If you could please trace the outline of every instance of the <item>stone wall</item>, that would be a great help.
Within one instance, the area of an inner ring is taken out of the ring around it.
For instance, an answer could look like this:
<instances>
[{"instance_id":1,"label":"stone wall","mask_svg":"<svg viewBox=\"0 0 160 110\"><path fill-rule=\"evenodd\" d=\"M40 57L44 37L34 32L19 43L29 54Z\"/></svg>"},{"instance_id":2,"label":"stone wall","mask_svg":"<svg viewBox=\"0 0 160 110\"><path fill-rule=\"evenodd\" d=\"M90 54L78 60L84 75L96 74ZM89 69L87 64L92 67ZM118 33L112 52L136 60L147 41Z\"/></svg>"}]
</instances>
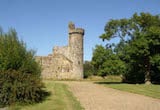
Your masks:
<instances>
[{"instance_id":1,"label":"stone wall","mask_svg":"<svg viewBox=\"0 0 160 110\"><path fill-rule=\"evenodd\" d=\"M53 48L53 53L48 55L49 56L37 56L36 58L37 62L39 62L42 67L42 78L47 79L82 79L83 77L83 41L84 29L79 28L75 28L75 26L73 23L69 23L69 42L68 46L61 47L57 46Z\"/></svg>"}]
</instances>

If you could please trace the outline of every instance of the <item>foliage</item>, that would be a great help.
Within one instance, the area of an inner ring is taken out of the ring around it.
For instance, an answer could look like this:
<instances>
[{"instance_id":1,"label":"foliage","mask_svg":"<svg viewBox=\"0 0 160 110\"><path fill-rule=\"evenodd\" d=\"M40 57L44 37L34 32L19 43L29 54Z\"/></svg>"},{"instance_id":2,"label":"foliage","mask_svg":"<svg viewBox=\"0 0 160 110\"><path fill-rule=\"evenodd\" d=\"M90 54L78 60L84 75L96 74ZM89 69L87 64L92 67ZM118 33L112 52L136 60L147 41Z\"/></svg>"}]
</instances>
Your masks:
<instances>
[{"instance_id":1,"label":"foliage","mask_svg":"<svg viewBox=\"0 0 160 110\"><path fill-rule=\"evenodd\" d=\"M17 33L13 29L6 33L0 32L0 73L0 104L1 106L10 105L18 102L19 103L32 103L42 101L44 94L45 96L45 92L43 89L44 87L40 77L41 68L40 67L36 62L34 56L34 51L32 50L27 51L26 46L23 41L20 41L17 36Z\"/></svg>"},{"instance_id":2,"label":"foliage","mask_svg":"<svg viewBox=\"0 0 160 110\"><path fill-rule=\"evenodd\" d=\"M154 82L159 80L160 78L160 70L159 66L160 66L159 62L160 48L160 17L157 15L154 16L148 13L140 13L140 15L139 16L136 12L131 18L125 19L115 20L111 20L106 24L105 29L105 33L100 36L100 37L103 41L105 40L109 40L116 37L120 37L121 38L121 42L117 45L116 52L120 59L125 62L127 66L127 70L124 74L124 81L127 81L133 83L145 82L148 83L151 81Z\"/></svg>"},{"instance_id":3,"label":"foliage","mask_svg":"<svg viewBox=\"0 0 160 110\"><path fill-rule=\"evenodd\" d=\"M83 65L84 69L84 78L87 78L95 73L94 72L93 66L90 61L85 61Z\"/></svg>"},{"instance_id":4,"label":"foliage","mask_svg":"<svg viewBox=\"0 0 160 110\"><path fill-rule=\"evenodd\" d=\"M91 62L94 67L94 69L97 75L97 72L98 74L101 69L103 64L106 59L105 55L106 56L107 56L107 52L106 52L104 47L101 45L96 45L95 50L94 48L93 53L92 62Z\"/></svg>"},{"instance_id":5,"label":"foliage","mask_svg":"<svg viewBox=\"0 0 160 110\"><path fill-rule=\"evenodd\" d=\"M92 63L94 67L97 71L98 75L102 76L111 75L117 75L122 74L125 70L125 63L119 59L113 51L111 47L113 46L107 46L106 48L101 45L96 45L96 46L93 52Z\"/></svg>"}]
</instances>

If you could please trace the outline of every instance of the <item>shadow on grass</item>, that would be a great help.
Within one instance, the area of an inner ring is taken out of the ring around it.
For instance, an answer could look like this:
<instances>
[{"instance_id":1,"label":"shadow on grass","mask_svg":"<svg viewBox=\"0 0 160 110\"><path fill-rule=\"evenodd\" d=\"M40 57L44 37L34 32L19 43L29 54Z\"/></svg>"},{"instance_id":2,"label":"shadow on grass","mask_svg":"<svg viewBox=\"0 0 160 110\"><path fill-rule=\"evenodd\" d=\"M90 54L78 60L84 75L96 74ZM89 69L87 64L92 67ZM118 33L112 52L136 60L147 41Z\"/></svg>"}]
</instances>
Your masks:
<instances>
[{"instance_id":1,"label":"shadow on grass","mask_svg":"<svg viewBox=\"0 0 160 110\"><path fill-rule=\"evenodd\" d=\"M123 84L125 83L119 82L93 82L96 84Z\"/></svg>"},{"instance_id":2,"label":"shadow on grass","mask_svg":"<svg viewBox=\"0 0 160 110\"><path fill-rule=\"evenodd\" d=\"M41 103L45 101L45 99L46 101L48 97L52 95L53 94L49 91L47 91L43 90L42 95L42 99L38 102L36 103Z\"/></svg>"}]
</instances>

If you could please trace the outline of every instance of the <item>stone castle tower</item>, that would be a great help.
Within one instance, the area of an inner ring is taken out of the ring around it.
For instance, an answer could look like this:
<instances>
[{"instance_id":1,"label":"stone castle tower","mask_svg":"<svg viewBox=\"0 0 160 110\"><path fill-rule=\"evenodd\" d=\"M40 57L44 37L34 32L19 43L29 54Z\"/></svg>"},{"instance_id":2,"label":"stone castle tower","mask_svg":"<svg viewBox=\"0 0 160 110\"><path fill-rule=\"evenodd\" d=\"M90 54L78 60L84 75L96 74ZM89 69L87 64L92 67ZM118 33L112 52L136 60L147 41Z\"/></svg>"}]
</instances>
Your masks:
<instances>
[{"instance_id":1,"label":"stone castle tower","mask_svg":"<svg viewBox=\"0 0 160 110\"><path fill-rule=\"evenodd\" d=\"M53 53L48 55L49 56L37 56L36 58L37 62L38 62L41 64L42 68L42 78L47 79L82 79L83 77L83 43L84 29L80 28L75 28L75 26L71 21L68 26L69 30L69 36L68 45L63 47L61 47L57 46L53 48Z\"/></svg>"}]
</instances>

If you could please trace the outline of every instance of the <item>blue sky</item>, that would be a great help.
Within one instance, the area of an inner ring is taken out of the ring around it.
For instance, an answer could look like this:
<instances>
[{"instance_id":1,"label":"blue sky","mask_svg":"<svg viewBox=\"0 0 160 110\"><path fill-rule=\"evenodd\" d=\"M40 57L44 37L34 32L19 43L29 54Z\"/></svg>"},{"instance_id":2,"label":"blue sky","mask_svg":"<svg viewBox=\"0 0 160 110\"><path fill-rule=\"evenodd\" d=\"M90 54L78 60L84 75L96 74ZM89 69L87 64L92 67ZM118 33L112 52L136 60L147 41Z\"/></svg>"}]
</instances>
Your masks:
<instances>
[{"instance_id":1,"label":"blue sky","mask_svg":"<svg viewBox=\"0 0 160 110\"><path fill-rule=\"evenodd\" d=\"M6 33L10 27L15 28L18 34L19 38L24 40L26 43L28 48L34 49L37 51L37 55L47 55L51 53L53 46L62 46L67 45L68 41L68 22L73 21L77 27L81 27L85 29L84 44L84 60L91 60L92 56L92 51L96 44L101 44L103 45L107 42L102 42L99 37L104 31L104 27L107 22L111 19L130 18L136 11L137 13L144 12L148 12L154 15L156 14L160 14L160 0L0 0L0 25ZM112 41L116 43L116 38Z\"/></svg>"}]
</instances>

